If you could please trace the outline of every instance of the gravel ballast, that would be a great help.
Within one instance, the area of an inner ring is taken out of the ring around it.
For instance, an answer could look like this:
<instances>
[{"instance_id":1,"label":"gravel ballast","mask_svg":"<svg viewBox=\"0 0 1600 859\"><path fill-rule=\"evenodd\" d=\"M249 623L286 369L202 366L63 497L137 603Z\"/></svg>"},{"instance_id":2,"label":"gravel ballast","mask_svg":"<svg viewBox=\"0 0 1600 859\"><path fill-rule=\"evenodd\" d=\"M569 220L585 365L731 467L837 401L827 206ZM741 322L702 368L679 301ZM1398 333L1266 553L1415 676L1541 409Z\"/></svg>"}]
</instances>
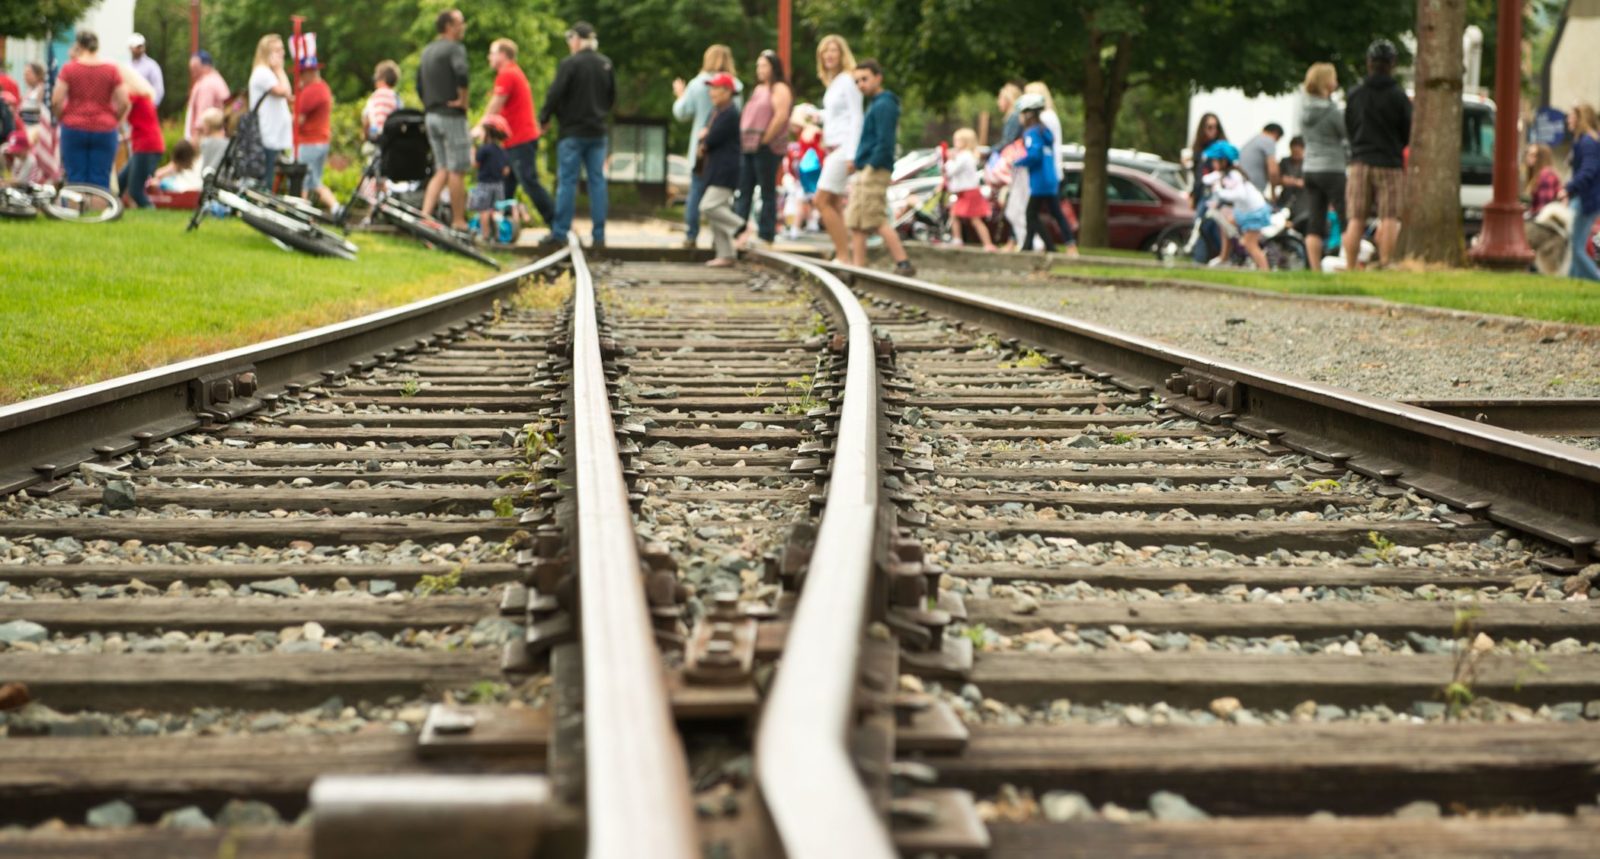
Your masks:
<instances>
[{"instance_id":1,"label":"gravel ballast","mask_svg":"<svg viewBox=\"0 0 1600 859\"><path fill-rule=\"evenodd\" d=\"M925 270L924 279L1213 354L1382 397L1402 399L1488 397L1600 397L1600 349L1588 338L1549 331L1537 322L1515 329L1490 321L1419 314L1400 309L1182 288L1087 285L1033 275L1015 275L1003 281L991 276Z\"/></svg>"}]
</instances>

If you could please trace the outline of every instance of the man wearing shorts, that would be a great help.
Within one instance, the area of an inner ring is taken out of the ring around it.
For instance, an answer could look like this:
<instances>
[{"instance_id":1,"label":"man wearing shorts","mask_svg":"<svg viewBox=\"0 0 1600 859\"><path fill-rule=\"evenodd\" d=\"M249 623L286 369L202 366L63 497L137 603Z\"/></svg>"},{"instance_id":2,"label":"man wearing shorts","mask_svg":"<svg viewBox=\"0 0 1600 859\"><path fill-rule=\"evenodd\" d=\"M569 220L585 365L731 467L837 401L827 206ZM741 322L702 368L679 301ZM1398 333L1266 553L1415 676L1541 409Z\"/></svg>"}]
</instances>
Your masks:
<instances>
[{"instance_id":1,"label":"man wearing shorts","mask_svg":"<svg viewBox=\"0 0 1600 859\"><path fill-rule=\"evenodd\" d=\"M888 216L887 192L893 169L899 112L899 99L883 87L883 73L878 61L869 59L857 63L853 75L864 100L868 103L852 167L857 176L845 213L846 226L851 230L854 265L864 267L866 263L866 244L869 233L878 232L895 263L895 274L914 277L915 271Z\"/></svg>"},{"instance_id":2,"label":"man wearing shorts","mask_svg":"<svg viewBox=\"0 0 1600 859\"><path fill-rule=\"evenodd\" d=\"M307 167L302 190L305 199L319 203L330 212L336 212L339 203L322 181L327 162L331 140L330 117L333 100L330 89L320 74L321 65L316 57L308 56L301 59L302 85L295 102L296 133L299 161Z\"/></svg>"},{"instance_id":3,"label":"man wearing shorts","mask_svg":"<svg viewBox=\"0 0 1600 859\"><path fill-rule=\"evenodd\" d=\"M423 49L417 76L417 89L424 106L426 130L434 158L434 172L425 189L422 212L431 218L442 191L448 186L451 202L452 228L467 231L465 196L465 175L471 167L472 153L466 118L468 100L469 70L467 55L462 41L467 24L460 10L451 9L441 13L436 20L437 38Z\"/></svg>"},{"instance_id":4,"label":"man wearing shorts","mask_svg":"<svg viewBox=\"0 0 1600 859\"><path fill-rule=\"evenodd\" d=\"M1358 269L1360 245L1371 210L1375 205L1379 222L1376 238L1380 266L1386 266L1391 262L1400 229L1400 214L1404 199L1404 151L1410 140L1412 103L1391 74L1398 54L1393 44L1381 38L1370 45L1367 55L1368 77L1350 94L1344 117L1351 151L1345 204L1350 223L1342 239L1348 270Z\"/></svg>"}]
</instances>

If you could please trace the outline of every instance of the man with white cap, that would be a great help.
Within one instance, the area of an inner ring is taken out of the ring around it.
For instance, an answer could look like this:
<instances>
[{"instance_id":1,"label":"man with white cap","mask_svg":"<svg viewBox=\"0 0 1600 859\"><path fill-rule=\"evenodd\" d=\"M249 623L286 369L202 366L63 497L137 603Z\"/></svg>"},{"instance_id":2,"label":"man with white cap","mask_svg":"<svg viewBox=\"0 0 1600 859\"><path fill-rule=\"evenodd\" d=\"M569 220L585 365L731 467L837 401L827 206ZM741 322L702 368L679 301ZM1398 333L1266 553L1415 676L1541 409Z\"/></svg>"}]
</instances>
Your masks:
<instances>
[{"instance_id":1,"label":"man with white cap","mask_svg":"<svg viewBox=\"0 0 1600 859\"><path fill-rule=\"evenodd\" d=\"M164 80L163 73L158 63L146 53L146 37L135 32L129 39L129 47L132 57L131 67L150 84L154 91L153 102L159 106L164 96Z\"/></svg>"}]
</instances>

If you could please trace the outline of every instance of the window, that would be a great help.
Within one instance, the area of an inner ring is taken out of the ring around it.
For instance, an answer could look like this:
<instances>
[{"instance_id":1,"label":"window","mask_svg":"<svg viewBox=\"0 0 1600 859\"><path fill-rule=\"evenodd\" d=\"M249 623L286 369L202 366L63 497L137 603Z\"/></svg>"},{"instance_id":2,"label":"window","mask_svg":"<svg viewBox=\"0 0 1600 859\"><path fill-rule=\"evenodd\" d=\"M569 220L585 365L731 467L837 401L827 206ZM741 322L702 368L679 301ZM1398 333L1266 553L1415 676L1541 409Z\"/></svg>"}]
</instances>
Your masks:
<instances>
[{"instance_id":1,"label":"window","mask_svg":"<svg viewBox=\"0 0 1600 859\"><path fill-rule=\"evenodd\" d=\"M1156 196L1136 180L1114 174L1109 174L1107 193L1109 202L1157 203ZM1081 199L1082 187L1082 170L1067 170L1062 182L1060 196L1065 199L1076 200Z\"/></svg>"},{"instance_id":2,"label":"window","mask_svg":"<svg viewBox=\"0 0 1600 859\"><path fill-rule=\"evenodd\" d=\"M1125 202L1144 203L1155 202L1155 196L1147 189L1136 181L1122 176L1112 175L1109 182L1108 199L1114 202Z\"/></svg>"},{"instance_id":3,"label":"window","mask_svg":"<svg viewBox=\"0 0 1600 859\"><path fill-rule=\"evenodd\" d=\"M1067 170L1063 179L1060 191L1060 196L1065 199L1081 199L1082 172L1078 170Z\"/></svg>"}]
</instances>

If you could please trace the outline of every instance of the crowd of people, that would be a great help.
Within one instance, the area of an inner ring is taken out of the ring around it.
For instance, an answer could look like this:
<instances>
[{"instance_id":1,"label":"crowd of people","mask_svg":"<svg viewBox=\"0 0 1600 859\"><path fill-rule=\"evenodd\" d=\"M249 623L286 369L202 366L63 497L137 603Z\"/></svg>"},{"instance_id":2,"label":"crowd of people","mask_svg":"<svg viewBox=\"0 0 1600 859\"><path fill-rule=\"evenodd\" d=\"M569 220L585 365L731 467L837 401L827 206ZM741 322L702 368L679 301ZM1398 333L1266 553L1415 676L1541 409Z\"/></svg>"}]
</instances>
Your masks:
<instances>
[{"instance_id":1,"label":"crowd of people","mask_svg":"<svg viewBox=\"0 0 1600 859\"><path fill-rule=\"evenodd\" d=\"M775 51L763 51L756 57L751 87L739 80L731 48L717 43L705 49L700 70L691 80L675 79L673 116L692 125L687 157L692 172L685 207L686 246L696 246L703 220L712 229L713 266L731 265L739 249L776 240L779 218L786 220L791 237L807 224L828 234L836 258L864 265L869 237L880 236L899 273L914 273L892 219L887 198L895 164L900 112L900 99L888 88L885 68L875 59L856 60L845 37L831 33L818 41L814 67L824 92L820 107L796 103L787 70ZM1075 253L1075 214L1060 194L1064 162L1060 147L1061 127L1045 84L1007 83L996 96L1005 120L994 156L984 159L972 128L957 129L952 150L942 165L955 241L970 231L987 251L1000 250L990 227L993 200L1003 202L1011 247L1056 251L1059 242Z\"/></svg>"},{"instance_id":2,"label":"crowd of people","mask_svg":"<svg viewBox=\"0 0 1600 859\"><path fill-rule=\"evenodd\" d=\"M816 53L817 75L825 90L822 108L795 104L788 69L775 51L765 50L756 57L754 84L747 89L738 78L731 48L719 43L706 48L699 73L689 81L674 80L674 117L692 123L688 156L692 174L685 209L686 245L696 245L702 217L711 229L714 255L708 266L731 266L739 249L776 240L778 220L785 198L791 205L791 230L810 219L812 211L833 240L837 259L865 264L867 238L874 234L881 236L900 274L915 273L888 215L887 193L895 159L900 107L898 97L886 88L884 68L875 60L856 60L843 36L827 35L819 43Z\"/></svg>"},{"instance_id":3,"label":"crowd of people","mask_svg":"<svg viewBox=\"0 0 1600 859\"><path fill-rule=\"evenodd\" d=\"M856 60L845 37L829 34L815 48L815 72L824 92L820 107L797 102L784 61L771 49L756 56L749 86L738 78L733 51L720 43L706 48L698 75L673 81L675 118L691 124L685 240L697 244L702 218L711 227L715 265L730 265L740 248L776 241L781 220L793 235L808 224L827 233L838 259L864 264L869 236L879 235L901 273L913 271L890 216L889 197L901 106L879 61ZM147 190L196 191L227 148L230 118L244 117L263 154L258 182L270 188L284 162L303 165L302 194L331 212L339 203L323 181L330 157L333 98L316 56L299 57L299 88L290 83L284 38L270 33L258 41L243 99L236 99L204 49L191 56L182 137L169 151L157 114L166 94L166 79L138 33L129 41L129 64L105 59L95 33L80 30L49 94L44 67L26 65L21 86L0 72L1 115L18 119L3 148L11 175L117 188L138 208L153 205ZM1287 209L1317 270L1325 253L1342 252L1345 267L1359 268L1369 218L1379 266L1392 263L1399 235L1413 106L1394 74L1397 49L1381 38L1367 50L1367 76L1337 105L1338 75L1332 63L1315 63L1306 71L1299 127L1286 159L1276 157L1285 131L1274 122L1236 148L1215 113L1204 114L1194 132L1192 201L1202 216L1192 254L1197 262L1226 263L1238 248L1259 267L1267 268L1261 238L1276 209ZM495 39L487 52L492 95L469 124L472 63L462 43L469 22L458 9L438 14L435 39L422 50L415 80L435 169L423 193L422 210L430 217L448 197L453 227L463 230L476 212L487 238L492 211L520 212L515 192L524 190L555 243L565 243L574 219L579 176L587 178L593 239L603 246L608 205L606 175L608 119L616 98L614 70L590 24L579 22L566 32L568 51L538 108L513 40ZM1061 124L1046 84L1015 82L1002 86L995 99L1004 121L987 158L972 128L959 128L941 165L955 240L970 234L988 251L1009 247L1075 252L1076 213L1062 195ZM1600 211L1600 133L1592 106L1581 105L1570 111L1572 178L1563 184L1548 146L1528 147L1524 191L1533 215L1552 202L1571 205L1573 248L1581 249ZM398 63L379 62L360 118L369 146L380 138L387 117L401 107ZM539 142L552 119L560 124L555 197L539 180ZM1576 252L1573 276L1600 279L1588 253Z\"/></svg>"},{"instance_id":4,"label":"crowd of people","mask_svg":"<svg viewBox=\"0 0 1600 859\"><path fill-rule=\"evenodd\" d=\"M168 151L157 113L166 89L161 67L144 52L144 39L136 34L130 43L131 63L120 65L101 56L97 35L81 29L45 104L46 70L32 63L25 69L26 93L0 72L0 95L22 120L5 148L11 175L44 183L58 179L117 190L138 207L152 205L145 190L154 182L169 191L196 191L227 150L230 128L261 150L249 180L271 189L286 163L303 166L302 193L308 200L334 212L339 203L323 181L330 155L334 99L317 56L300 56L298 89L291 82L285 40L277 34L263 35L257 44L245 90L237 99L205 49L189 59L190 86L182 124L183 138ZM518 46L507 38L493 40L486 61L494 76L491 96L469 127L471 64L462 42L468 22L458 9L438 15L435 38L422 52L415 83L436 168L423 193L423 211L430 216L448 198L453 228L466 230L468 213L477 212L488 236L489 212L503 209L521 187L551 231L549 241L563 244L575 215L578 174L587 173L594 240L603 245L607 204L605 175L608 118L616 96L612 62L599 52L595 28L579 21L565 34L570 54L560 64L540 110L517 60ZM400 65L385 59L374 70L372 91L362 108L361 125L369 146L379 140L388 117L404 105L398 91ZM559 123L557 194L553 200L539 180L537 143L552 119ZM475 170L478 179L469 198L465 176ZM113 174L119 148L123 146L124 166Z\"/></svg>"},{"instance_id":5,"label":"crowd of people","mask_svg":"<svg viewBox=\"0 0 1600 859\"><path fill-rule=\"evenodd\" d=\"M169 149L156 112L166 96L165 77L159 65L147 54L144 36L134 33L128 44L131 61L122 65L102 56L100 41L93 31L79 30L52 87L48 87L47 71L42 64L30 63L24 67L24 89L0 72L0 96L12 126L3 142L4 168L14 179L44 183L62 180L109 189L115 184L135 207L151 207L150 188L176 192L198 190L201 183L201 156L206 132L202 116L197 114L188 134ZM216 103L218 128L226 89ZM115 169L120 154L123 166Z\"/></svg>"},{"instance_id":6,"label":"crowd of people","mask_svg":"<svg viewBox=\"0 0 1600 859\"><path fill-rule=\"evenodd\" d=\"M1196 159L1191 197L1197 210L1210 214L1192 251L1196 262L1227 262L1236 239L1259 268L1268 268L1261 246L1262 230L1269 225L1275 204L1290 211L1290 220L1306 238L1307 255L1313 270L1320 270L1331 226L1337 224L1346 268L1361 268L1361 244L1369 216L1375 211L1378 223L1375 235L1378 264L1386 266L1392 261L1399 233L1404 190L1404 160L1412 125L1412 102L1393 75L1397 52L1393 44L1380 38L1367 51L1367 76L1349 95L1343 110L1331 99L1338 89L1337 69L1328 62L1315 63L1306 71L1300 120L1301 134L1290 141L1290 157L1281 162L1276 156L1284 130L1273 122L1239 148L1230 143L1216 113L1202 115L1190 148Z\"/></svg>"},{"instance_id":7,"label":"crowd of people","mask_svg":"<svg viewBox=\"0 0 1600 859\"><path fill-rule=\"evenodd\" d=\"M1377 217L1371 239L1380 268L1394 262L1403 214L1405 186L1404 168L1412 129L1412 102L1393 75L1398 52L1392 43L1379 39L1368 48L1366 78L1348 94L1343 109L1332 98L1339 88L1337 69L1324 61L1309 66L1304 79L1299 135L1289 141L1289 157L1280 161L1276 155L1284 130L1271 122L1240 148L1230 143L1216 113L1205 113L1198 122L1190 150L1195 156L1191 201L1206 216L1192 254L1196 262L1226 263L1236 239L1259 268L1267 267L1260 240L1275 207L1288 210L1290 221L1303 236L1312 270L1322 270L1324 253L1339 253L1347 270L1363 267L1362 248L1370 219ZM1573 211L1569 231L1574 253L1570 276L1600 280L1593 260L1584 250L1600 208L1600 131L1593 106L1578 105L1567 114L1573 136L1571 180L1562 183L1549 146L1531 144L1525 154L1523 196L1527 198L1529 218L1551 203L1571 204ZM1339 246L1329 247L1329 237L1337 229Z\"/></svg>"}]
</instances>

